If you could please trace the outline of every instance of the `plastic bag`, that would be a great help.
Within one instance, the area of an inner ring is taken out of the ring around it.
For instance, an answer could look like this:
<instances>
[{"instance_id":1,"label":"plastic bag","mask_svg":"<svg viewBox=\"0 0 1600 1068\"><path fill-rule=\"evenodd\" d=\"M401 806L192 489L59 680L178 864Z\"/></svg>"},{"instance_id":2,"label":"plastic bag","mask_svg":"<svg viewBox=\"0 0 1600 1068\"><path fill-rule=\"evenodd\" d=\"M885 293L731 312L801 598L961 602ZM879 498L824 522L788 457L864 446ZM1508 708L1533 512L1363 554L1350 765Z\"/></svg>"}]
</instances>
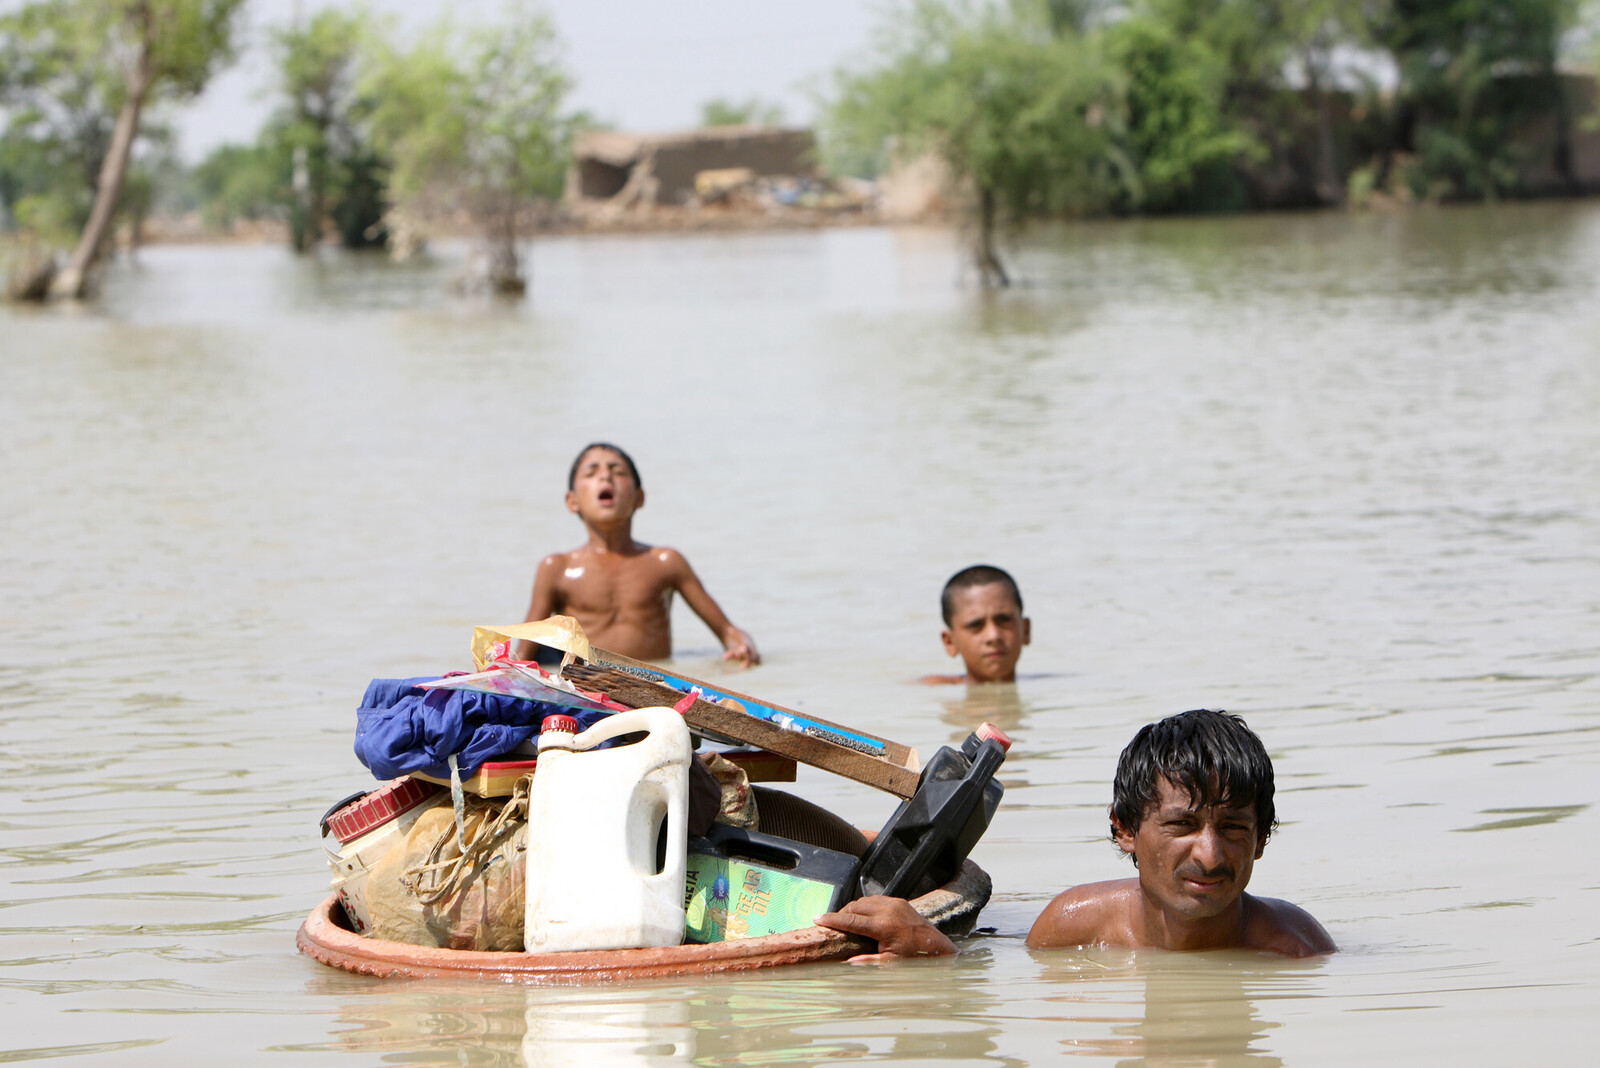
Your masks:
<instances>
[{"instance_id":1,"label":"plastic bag","mask_svg":"<svg viewBox=\"0 0 1600 1068\"><path fill-rule=\"evenodd\" d=\"M417 821L402 841L374 865L365 885L367 909L372 918L372 937L411 944L455 949L523 951L527 829L525 784L519 784L519 792L505 801L470 797L466 799L466 855L460 848L454 814L448 805L426 811Z\"/></svg>"}]
</instances>

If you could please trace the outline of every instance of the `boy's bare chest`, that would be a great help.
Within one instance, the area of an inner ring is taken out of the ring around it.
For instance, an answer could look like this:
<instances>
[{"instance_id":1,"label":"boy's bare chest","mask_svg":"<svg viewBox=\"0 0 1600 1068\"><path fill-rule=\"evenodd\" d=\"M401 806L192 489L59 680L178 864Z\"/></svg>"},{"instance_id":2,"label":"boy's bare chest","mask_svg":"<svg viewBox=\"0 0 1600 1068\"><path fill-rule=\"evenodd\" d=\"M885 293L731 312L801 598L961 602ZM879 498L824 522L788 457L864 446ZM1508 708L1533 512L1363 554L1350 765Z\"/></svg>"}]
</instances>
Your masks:
<instances>
[{"instance_id":1,"label":"boy's bare chest","mask_svg":"<svg viewBox=\"0 0 1600 1068\"><path fill-rule=\"evenodd\" d=\"M631 558L570 559L563 571L559 587L566 601L575 608L602 611L630 608L647 608L664 603L670 592L669 578L656 561L647 556Z\"/></svg>"}]
</instances>

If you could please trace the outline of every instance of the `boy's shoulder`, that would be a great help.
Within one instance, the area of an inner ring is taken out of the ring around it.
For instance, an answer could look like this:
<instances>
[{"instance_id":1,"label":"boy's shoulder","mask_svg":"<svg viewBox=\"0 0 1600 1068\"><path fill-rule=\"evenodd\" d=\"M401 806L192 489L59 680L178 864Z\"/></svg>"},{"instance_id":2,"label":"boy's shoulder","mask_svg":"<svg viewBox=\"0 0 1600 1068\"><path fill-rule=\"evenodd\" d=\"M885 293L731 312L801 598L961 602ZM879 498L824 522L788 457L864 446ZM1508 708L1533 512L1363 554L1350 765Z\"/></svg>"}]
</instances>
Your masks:
<instances>
[{"instance_id":1,"label":"boy's shoulder","mask_svg":"<svg viewBox=\"0 0 1600 1068\"><path fill-rule=\"evenodd\" d=\"M565 570L576 555L582 551L582 546L578 549L552 553L542 558L537 567L538 572L551 573L559 573Z\"/></svg>"},{"instance_id":2,"label":"boy's shoulder","mask_svg":"<svg viewBox=\"0 0 1600 1068\"><path fill-rule=\"evenodd\" d=\"M670 546L636 543L635 550L630 556L653 569L676 571L687 568L687 561L683 554Z\"/></svg>"},{"instance_id":3,"label":"boy's shoulder","mask_svg":"<svg viewBox=\"0 0 1600 1068\"><path fill-rule=\"evenodd\" d=\"M676 573L688 569L687 559L673 547L635 542L631 548L620 553L598 550L592 545L584 545L562 552L551 553L541 560L538 568L554 576L564 575L571 570L597 564L634 569Z\"/></svg>"}]
</instances>

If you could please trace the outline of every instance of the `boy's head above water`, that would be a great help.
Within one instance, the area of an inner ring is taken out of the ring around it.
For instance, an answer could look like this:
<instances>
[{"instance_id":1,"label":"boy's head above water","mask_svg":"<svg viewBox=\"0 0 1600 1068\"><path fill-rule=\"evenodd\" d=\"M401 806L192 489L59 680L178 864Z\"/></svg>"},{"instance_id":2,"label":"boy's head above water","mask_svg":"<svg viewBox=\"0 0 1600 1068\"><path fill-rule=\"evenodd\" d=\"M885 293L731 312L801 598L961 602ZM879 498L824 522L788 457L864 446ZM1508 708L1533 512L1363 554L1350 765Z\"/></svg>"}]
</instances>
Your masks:
<instances>
[{"instance_id":1,"label":"boy's head above water","mask_svg":"<svg viewBox=\"0 0 1600 1068\"><path fill-rule=\"evenodd\" d=\"M615 445L607 442L592 442L584 447L575 458L569 471L568 489L573 491L578 476L586 458L594 451L600 450L614 454L624 464L636 487L642 489L642 481L634 462L627 452Z\"/></svg>"},{"instance_id":2,"label":"boy's head above water","mask_svg":"<svg viewBox=\"0 0 1600 1068\"><path fill-rule=\"evenodd\" d=\"M959 655L965 664L968 683L1014 682L1016 666L1023 647L1031 641L1031 623L1023 614L1022 599L1015 581L1002 569L987 565L975 565L956 573L946 584L941 596L941 608L945 626L941 636L946 652L953 657Z\"/></svg>"},{"instance_id":3,"label":"boy's head above water","mask_svg":"<svg viewBox=\"0 0 1600 1068\"><path fill-rule=\"evenodd\" d=\"M569 510L576 514L588 524L625 521L644 503L644 492L637 468L632 459L624 450L610 443L596 442L585 446L576 457L570 469L566 503Z\"/></svg>"}]
</instances>

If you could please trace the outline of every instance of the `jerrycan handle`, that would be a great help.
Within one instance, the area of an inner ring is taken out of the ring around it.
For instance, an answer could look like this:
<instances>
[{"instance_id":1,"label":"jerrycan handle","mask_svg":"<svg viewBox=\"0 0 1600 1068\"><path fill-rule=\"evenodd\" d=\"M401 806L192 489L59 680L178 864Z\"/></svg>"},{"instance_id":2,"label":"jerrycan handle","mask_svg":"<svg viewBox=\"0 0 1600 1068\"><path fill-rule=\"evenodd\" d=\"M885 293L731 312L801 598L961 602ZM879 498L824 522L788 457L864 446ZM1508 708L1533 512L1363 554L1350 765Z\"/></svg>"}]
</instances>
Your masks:
<instances>
[{"instance_id":1,"label":"jerrycan handle","mask_svg":"<svg viewBox=\"0 0 1600 1068\"><path fill-rule=\"evenodd\" d=\"M580 751L587 750L618 736L641 731L670 730L675 726L681 734L685 748L689 748L689 731L681 715L670 707L656 706L616 713L597 722L574 739L574 749Z\"/></svg>"}]
</instances>

